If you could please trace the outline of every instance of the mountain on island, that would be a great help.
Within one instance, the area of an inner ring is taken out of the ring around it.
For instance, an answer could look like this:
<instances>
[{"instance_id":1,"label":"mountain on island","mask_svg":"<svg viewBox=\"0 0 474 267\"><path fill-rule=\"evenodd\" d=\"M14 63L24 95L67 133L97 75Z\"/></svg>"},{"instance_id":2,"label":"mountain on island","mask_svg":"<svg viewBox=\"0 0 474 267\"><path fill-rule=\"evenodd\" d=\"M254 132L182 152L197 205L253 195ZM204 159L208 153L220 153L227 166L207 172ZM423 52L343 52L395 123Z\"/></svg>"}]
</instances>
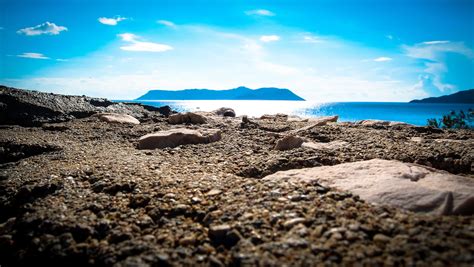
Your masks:
<instances>
[{"instance_id":1,"label":"mountain on island","mask_svg":"<svg viewBox=\"0 0 474 267\"><path fill-rule=\"evenodd\" d=\"M173 91L169 90L151 90L142 96L135 100L276 100L299 101L305 101L305 100L288 89L274 88L268 88L250 89L246 87L239 87L234 89L222 90L198 89L189 89Z\"/></svg>"},{"instance_id":2,"label":"mountain on island","mask_svg":"<svg viewBox=\"0 0 474 267\"><path fill-rule=\"evenodd\" d=\"M412 103L460 103L473 104L474 102L474 89L470 89L468 90L460 91L456 93L448 95L437 97L431 97L419 100L413 100L409 102Z\"/></svg>"}]
</instances>

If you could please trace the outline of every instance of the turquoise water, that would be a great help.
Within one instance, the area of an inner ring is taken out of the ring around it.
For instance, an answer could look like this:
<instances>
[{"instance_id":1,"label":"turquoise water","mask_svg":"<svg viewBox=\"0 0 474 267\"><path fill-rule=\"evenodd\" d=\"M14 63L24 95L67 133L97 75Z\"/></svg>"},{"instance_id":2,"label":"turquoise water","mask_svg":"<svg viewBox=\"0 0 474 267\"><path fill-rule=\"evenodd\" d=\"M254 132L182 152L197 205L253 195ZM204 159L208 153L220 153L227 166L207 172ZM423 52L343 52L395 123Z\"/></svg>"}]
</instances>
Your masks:
<instances>
[{"instance_id":1,"label":"turquoise water","mask_svg":"<svg viewBox=\"0 0 474 267\"><path fill-rule=\"evenodd\" d=\"M331 115L339 115L341 121L354 121L368 119L399 121L417 125L425 125L428 118L439 118L453 110L457 111L461 110L466 111L470 108L474 109L474 104L430 104L412 103L358 102L322 103L318 103L307 101L220 101L216 100L206 101L195 100L193 101L128 101L131 102L139 102L147 105L158 106L168 105L175 110L180 111L211 111L221 107L231 107L236 111L237 115L245 115L258 117L264 114L270 114L283 113L291 115L296 115L304 117L311 117Z\"/></svg>"}]
</instances>

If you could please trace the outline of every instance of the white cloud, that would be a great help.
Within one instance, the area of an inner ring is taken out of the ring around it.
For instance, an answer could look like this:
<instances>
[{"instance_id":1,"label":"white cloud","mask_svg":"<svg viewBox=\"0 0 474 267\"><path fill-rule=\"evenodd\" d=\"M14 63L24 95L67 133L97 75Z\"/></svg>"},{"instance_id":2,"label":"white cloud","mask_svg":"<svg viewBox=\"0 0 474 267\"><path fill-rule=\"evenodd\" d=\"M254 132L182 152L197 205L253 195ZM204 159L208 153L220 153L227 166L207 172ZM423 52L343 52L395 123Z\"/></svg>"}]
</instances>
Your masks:
<instances>
[{"instance_id":1,"label":"white cloud","mask_svg":"<svg viewBox=\"0 0 474 267\"><path fill-rule=\"evenodd\" d=\"M264 35L260 37L260 41L265 42L271 42L280 40L280 37L277 35Z\"/></svg>"},{"instance_id":2,"label":"white cloud","mask_svg":"<svg viewBox=\"0 0 474 267\"><path fill-rule=\"evenodd\" d=\"M111 26L114 26L118 24L118 22L122 21L127 19L128 18L118 16L114 18L110 18L102 17L98 18L98 21L103 24Z\"/></svg>"},{"instance_id":3,"label":"white cloud","mask_svg":"<svg viewBox=\"0 0 474 267\"><path fill-rule=\"evenodd\" d=\"M255 10L251 10L244 12L248 15L252 15L265 16L275 16L275 13L272 12L268 10L262 9L257 9Z\"/></svg>"},{"instance_id":4,"label":"white cloud","mask_svg":"<svg viewBox=\"0 0 474 267\"><path fill-rule=\"evenodd\" d=\"M393 38L393 35L386 35L386 39L387 38L391 40L393 40L394 36Z\"/></svg>"},{"instance_id":5,"label":"white cloud","mask_svg":"<svg viewBox=\"0 0 474 267\"><path fill-rule=\"evenodd\" d=\"M176 24L171 21L165 20L158 20L157 23L165 26L173 28L176 27Z\"/></svg>"},{"instance_id":6,"label":"white cloud","mask_svg":"<svg viewBox=\"0 0 474 267\"><path fill-rule=\"evenodd\" d=\"M456 89L454 85L442 82L442 76L449 71L448 70L445 60L445 53L454 53L462 55L468 58L474 58L474 51L466 46L463 42L454 42L443 40L445 41L429 41L415 44L411 46L407 45L403 45L402 48L406 56L419 60L424 64L423 75L423 84L425 84L429 81L437 89L442 92L444 92Z\"/></svg>"},{"instance_id":7,"label":"white cloud","mask_svg":"<svg viewBox=\"0 0 474 267\"><path fill-rule=\"evenodd\" d=\"M303 35L303 42L308 43L320 43L325 41L321 38L316 36L309 35L305 35L304 37Z\"/></svg>"},{"instance_id":8,"label":"white cloud","mask_svg":"<svg viewBox=\"0 0 474 267\"><path fill-rule=\"evenodd\" d=\"M130 44L125 46L121 46L120 49L127 51L142 52L163 52L168 51L173 49L174 48L168 45L150 42L148 42L138 41L139 37L133 34L129 33L125 33L123 34L119 34L118 36L124 41L130 43Z\"/></svg>"},{"instance_id":9,"label":"white cloud","mask_svg":"<svg viewBox=\"0 0 474 267\"><path fill-rule=\"evenodd\" d=\"M439 40L435 41L429 41L423 42L423 44L430 45L439 44L443 44L450 43L450 41L444 40L441 41Z\"/></svg>"},{"instance_id":10,"label":"white cloud","mask_svg":"<svg viewBox=\"0 0 474 267\"><path fill-rule=\"evenodd\" d=\"M407 56L414 58L420 59L424 59L436 61L440 59L440 55L448 52L460 54L470 58L474 58L474 52L469 48L462 42L438 41L430 41L416 44L411 46L403 45L402 48Z\"/></svg>"},{"instance_id":11,"label":"white cloud","mask_svg":"<svg viewBox=\"0 0 474 267\"><path fill-rule=\"evenodd\" d=\"M28 36L32 36L45 34L50 35L56 35L60 34L61 31L65 31L69 30L67 28L63 26L59 26L53 23L47 22L40 24L33 27L24 28L17 31L18 34L23 34Z\"/></svg>"},{"instance_id":12,"label":"white cloud","mask_svg":"<svg viewBox=\"0 0 474 267\"><path fill-rule=\"evenodd\" d=\"M49 59L51 58L47 57L44 55L40 53L33 53L29 52L31 53L23 53L19 55L16 56L19 57L24 58L37 59Z\"/></svg>"},{"instance_id":13,"label":"white cloud","mask_svg":"<svg viewBox=\"0 0 474 267\"><path fill-rule=\"evenodd\" d=\"M376 58L372 61L379 62L385 62L393 60L392 58L388 57L380 57Z\"/></svg>"},{"instance_id":14,"label":"white cloud","mask_svg":"<svg viewBox=\"0 0 474 267\"><path fill-rule=\"evenodd\" d=\"M232 88L243 85L253 88L273 86L277 87L288 88L309 101L406 101L427 96L425 92L414 85L418 80L411 70L407 71L404 65L410 59L397 56L396 64L374 64L373 59L380 55L391 55L383 51L378 50L329 36L317 36L325 41L316 46L303 44L304 36L312 36L312 34L303 32L299 29L283 28L273 32L285 32L285 40L298 40L290 46L268 46L251 34L229 32L224 29L199 25L181 25L184 34L196 37L174 57L160 56L158 61L153 55L138 53L117 54L113 45L82 58L76 58L74 64L57 64L42 73L43 77L31 77L19 80L0 80L0 84L7 84L15 87L36 89L43 88L60 93L109 97L117 99L133 99L154 88L160 88L173 90L187 88L206 88L219 89ZM131 51L142 51L140 45L147 42L131 32L119 35L122 46L136 46ZM360 58L366 58L367 62L361 62ZM214 77L209 80L209 73ZM398 74L396 68L402 69Z\"/></svg>"}]
</instances>

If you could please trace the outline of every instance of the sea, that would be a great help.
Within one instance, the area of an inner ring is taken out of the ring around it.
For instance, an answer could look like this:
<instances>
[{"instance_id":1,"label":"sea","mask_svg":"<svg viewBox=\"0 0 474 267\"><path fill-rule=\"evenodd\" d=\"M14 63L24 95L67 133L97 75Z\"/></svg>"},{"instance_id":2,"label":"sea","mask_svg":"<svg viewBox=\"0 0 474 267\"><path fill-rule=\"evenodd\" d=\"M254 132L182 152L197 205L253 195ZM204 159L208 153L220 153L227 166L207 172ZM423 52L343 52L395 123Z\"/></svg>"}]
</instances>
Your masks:
<instances>
[{"instance_id":1,"label":"sea","mask_svg":"<svg viewBox=\"0 0 474 267\"><path fill-rule=\"evenodd\" d=\"M239 100L197 100L175 101L149 100L132 101L128 100L116 100L123 102L132 102L159 107L167 105L178 112L195 111L211 111L223 107L229 107L235 110L237 116L244 115L251 117L259 117L264 114L274 114L281 113L303 117L314 117L334 115L339 115L339 121L356 121L370 119L380 120L397 121L422 126L427 125L427 120L433 118L438 119L452 111L462 111L466 112L470 109L474 109L474 104L450 104L428 103L407 103L385 102L346 102L320 103L308 101L279 101Z\"/></svg>"}]
</instances>

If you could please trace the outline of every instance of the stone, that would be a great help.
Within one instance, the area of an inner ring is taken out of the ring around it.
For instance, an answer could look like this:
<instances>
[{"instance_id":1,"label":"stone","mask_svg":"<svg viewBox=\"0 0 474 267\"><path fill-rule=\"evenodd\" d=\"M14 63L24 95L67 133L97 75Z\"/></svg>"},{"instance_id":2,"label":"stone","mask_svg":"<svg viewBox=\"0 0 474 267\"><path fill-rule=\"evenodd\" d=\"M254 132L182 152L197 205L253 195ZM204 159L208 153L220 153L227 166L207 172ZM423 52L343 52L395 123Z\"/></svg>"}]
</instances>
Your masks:
<instances>
[{"instance_id":1,"label":"stone","mask_svg":"<svg viewBox=\"0 0 474 267\"><path fill-rule=\"evenodd\" d=\"M298 224L306 222L306 219L304 218L298 218L300 217L296 218L290 219L284 222L283 225L284 227L289 229Z\"/></svg>"},{"instance_id":2,"label":"stone","mask_svg":"<svg viewBox=\"0 0 474 267\"><path fill-rule=\"evenodd\" d=\"M301 147L304 141L304 139L300 137L291 135L288 135L278 140L274 148L277 150L290 150L292 149Z\"/></svg>"},{"instance_id":3,"label":"stone","mask_svg":"<svg viewBox=\"0 0 474 267\"><path fill-rule=\"evenodd\" d=\"M341 164L333 166L328 166L282 171L276 173L263 178L263 180L316 182L325 186L332 187L358 195L363 200L377 204L385 204L415 212L444 215L474 215L474 180L468 177L455 175L428 167L410 163L377 159L372 160Z\"/></svg>"},{"instance_id":4,"label":"stone","mask_svg":"<svg viewBox=\"0 0 474 267\"><path fill-rule=\"evenodd\" d=\"M231 108L223 107L220 108L214 111L215 114L220 116L229 117L235 117L236 115L235 111Z\"/></svg>"},{"instance_id":5,"label":"stone","mask_svg":"<svg viewBox=\"0 0 474 267\"><path fill-rule=\"evenodd\" d=\"M344 141L334 141L326 143L320 142L317 143L313 142L305 142L300 146L307 148L318 150L336 150L345 147L349 145L349 143Z\"/></svg>"},{"instance_id":6,"label":"stone","mask_svg":"<svg viewBox=\"0 0 474 267\"><path fill-rule=\"evenodd\" d=\"M382 234L376 234L375 236L374 234L373 240L374 242L383 244L386 243L390 242L391 238L387 236Z\"/></svg>"},{"instance_id":7,"label":"stone","mask_svg":"<svg viewBox=\"0 0 474 267\"><path fill-rule=\"evenodd\" d=\"M265 114L260 117L260 120L265 120L282 121L287 121L288 119L288 115L286 114L279 113L274 115Z\"/></svg>"},{"instance_id":8,"label":"stone","mask_svg":"<svg viewBox=\"0 0 474 267\"><path fill-rule=\"evenodd\" d=\"M337 121L339 117L338 115L333 115L335 116L328 116L312 118L308 118L308 122L314 125L315 126L321 126L326 125L331 122L337 122Z\"/></svg>"},{"instance_id":9,"label":"stone","mask_svg":"<svg viewBox=\"0 0 474 267\"><path fill-rule=\"evenodd\" d=\"M186 123L195 124L202 124L207 123L207 121L206 117L202 116L202 115L191 112L188 112L184 113L179 113L173 114L168 117L168 122L171 124L182 124Z\"/></svg>"},{"instance_id":10,"label":"stone","mask_svg":"<svg viewBox=\"0 0 474 267\"><path fill-rule=\"evenodd\" d=\"M395 121L394 121L374 120L363 120L358 122L358 124L365 126L374 127L374 126L378 127L383 126L409 126L411 125L403 122Z\"/></svg>"},{"instance_id":11,"label":"stone","mask_svg":"<svg viewBox=\"0 0 474 267\"><path fill-rule=\"evenodd\" d=\"M291 131L291 132L296 134L302 132L310 130L315 127L322 126L326 125L331 122L337 122L338 118L337 114L336 116L330 116L314 118L309 118L308 121L310 124L310 125Z\"/></svg>"},{"instance_id":12,"label":"stone","mask_svg":"<svg viewBox=\"0 0 474 267\"><path fill-rule=\"evenodd\" d=\"M376 120L362 120L357 123L364 126L388 126L390 123L390 121Z\"/></svg>"},{"instance_id":13,"label":"stone","mask_svg":"<svg viewBox=\"0 0 474 267\"><path fill-rule=\"evenodd\" d=\"M210 191L205 194L208 196L213 196L218 195L222 193L222 191L218 189L211 189Z\"/></svg>"},{"instance_id":14,"label":"stone","mask_svg":"<svg viewBox=\"0 0 474 267\"><path fill-rule=\"evenodd\" d=\"M221 131L217 129L203 129L195 130L183 128L178 128L169 130L161 131L143 136L139 140L138 149L153 149L169 147L173 148L180 145L195 144L205 144L215 142L221 140Z\"/></svg>"},{"instance_id":15,"label":"stone","mask_svg":"<svg viewBox=\"0 0 474 267\"><path fill-rule=\"evenodd\" d=\"M126 114L108 113L101 113L103 114L98 114L99 119L106 122L111 123L131 124L137 125L140 124L140 121L135 118L131 116Z\"/></svg>"},{"instance_id":16,"label":"stone","mask_svg":"<svg viewBox=\"0 0 474 267\"><path fill-rule=\"evenodd\" d=\"M228 224L222 224L220 225L211 225L209 228L209 230L208 234L210 239L218 243L222 243L222 242L225 238L226 234L232 229Z\"/></svg>"}]
</instances>

